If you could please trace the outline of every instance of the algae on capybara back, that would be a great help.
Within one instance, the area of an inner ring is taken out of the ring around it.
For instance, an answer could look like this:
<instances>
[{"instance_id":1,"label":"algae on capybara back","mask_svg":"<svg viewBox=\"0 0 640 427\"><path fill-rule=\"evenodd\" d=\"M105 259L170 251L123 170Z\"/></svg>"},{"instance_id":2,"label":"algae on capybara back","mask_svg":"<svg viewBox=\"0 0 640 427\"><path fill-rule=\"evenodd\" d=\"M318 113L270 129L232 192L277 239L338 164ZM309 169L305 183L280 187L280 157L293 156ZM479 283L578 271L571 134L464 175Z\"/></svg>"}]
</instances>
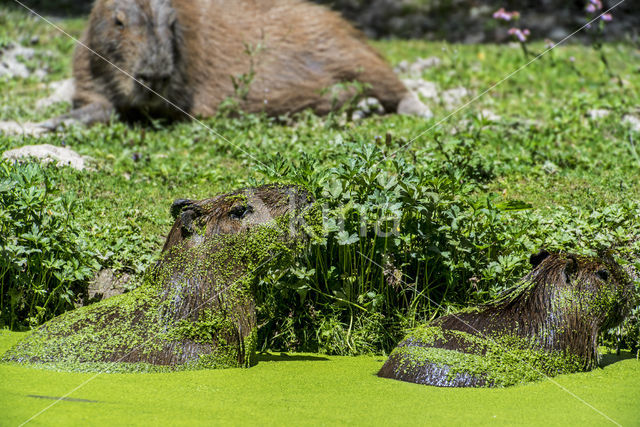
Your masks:
<instances>
[{"instance_id":1,"label":"algae on capybara back","mask_svg":"<svg viewBox=\"0 0 640 427\"><path fill-rule=\"evenodd\" d=\"M252 365L256 335L255 307L251 287L257 273L272 265L286 266L303 246L308 238L318 231L320 220L312 198L301 187L281 185L270 185L246 189L200 201L179 201L172 210L176 220L166 241L162 257L157 265L145 274L144 283L136 290L62 315L45 324L5 354L3 360L8 361L54 366L61 369L84 370L152 370L167 369L243 367Z\"/></svg>"},{"instance_id":2,"label":"algae on capybara back","mask_svg":"<svg viewBox=\"0 0 640 427\"><path fill-rule=\"evenodd\" d=\"M610 254L604 253L597 257L584 257L561 253L552 254L542 251L530 258L534 270L525 277L520 285L495 302L439 318L410 332L392 352L380 371L378 376L429 385L452 387L505 386L537 380L548 376L589 370L598 365L597 340L599 332L619 324L629 312L633 301L633 284L626 272L615 262Z\"/></svg>"}]
</instances>

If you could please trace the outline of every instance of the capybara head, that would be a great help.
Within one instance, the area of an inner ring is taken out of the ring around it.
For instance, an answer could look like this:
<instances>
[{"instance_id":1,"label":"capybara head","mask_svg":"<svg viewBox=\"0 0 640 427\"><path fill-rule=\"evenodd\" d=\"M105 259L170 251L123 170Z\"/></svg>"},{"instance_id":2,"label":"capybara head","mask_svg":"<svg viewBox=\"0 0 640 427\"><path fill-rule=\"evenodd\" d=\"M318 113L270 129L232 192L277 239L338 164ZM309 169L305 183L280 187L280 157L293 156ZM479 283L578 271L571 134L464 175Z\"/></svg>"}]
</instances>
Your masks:
<instances>
[{"instance_id":1,"label":"capybara head","mask_svg":"<svg viewBox=\"0 0 640 427\"><path fill-rule=\"evenodd\" d=\"M114 93L114 98L132 107L152 106L163 101L144 86L162 95L166 95L176 64L178 52L176 45L177 27L176 14L171 4L171 0L98 0L93 9L90 19L89 47L105 59L133 77L133 79L121 74L121 71L107 68L112 65L101 63L105 70L104 77L112 80L107 82Z\"/></svg>"},{"instance_id":2,"label":"capybara head","mask_svg":"<svg viewBox=\"0 0 640 427\"><path fill-rule=\"evenodd\" d=\"M410 332L392 353L380 372L380 376L429 385L461 387L474 386L502 386L535 380L548 376L591 369L597 365L597 344L599 331L618 325L629 312L635 299L633 283L629 276L608 252L601 252L597 258L542 251L530 258L533 269L519 285L494 302L439 318Z\"/></svg>"},{"instance_id":3,"label":"capybara head","mask_svg":"<svg viewBox=\"0 0 640 427\"><path fill-rule=\"evenodd\" d=\"M176 221L165 242L163 253L180 242L187 247L196 246L209 237L249 232L259 226L277 226L283 230L282 238L302 237L301 229L305 224L304 214L313 203L313 197L300 186L273 184L255 188L246 188L212 198L198 201L183 199L176 200L171 207L171 213Z\"/></svg>"},{"instance_id":4,"label":"capybara head","mask_svg":"<svg viewBox=\"0 0 640 427\"><path fill-rule=\"evenodd\" d=\"M608 251L600 251L597 257L588 257L569 254L552 254L543 250L529 258L534 269L525 280L533 284L532 290L547 302L549 312L559 317L580 316L580 321L588 321L599 331L611 328L619 324L630 311L634 298L634 286L629 276ZM522 299L520 292L515 298Z\"/></svg>"},{"instance_id":5,"label":"capybara head","mask_svg":"<svg viewBox=\"0 0 640 427\"><path fill-rule=\"evenodd\" d=\"M253 330L255 318L252 285L259 272L272 267L286 268L306 245L308 239L318 233L321 227L320 211L308 192L299 186L274 184L255 188L248 188L201 201L177 200L171 208L176 220L163 249L163 256L154 270L154 281L163 287L163 299L167 301L166 316L176 319L198 321L202 319L203 310L210 310L213 305L228 313L242 311L241 315L237 316L241 331Z\"/></svg>"}]
</instances>

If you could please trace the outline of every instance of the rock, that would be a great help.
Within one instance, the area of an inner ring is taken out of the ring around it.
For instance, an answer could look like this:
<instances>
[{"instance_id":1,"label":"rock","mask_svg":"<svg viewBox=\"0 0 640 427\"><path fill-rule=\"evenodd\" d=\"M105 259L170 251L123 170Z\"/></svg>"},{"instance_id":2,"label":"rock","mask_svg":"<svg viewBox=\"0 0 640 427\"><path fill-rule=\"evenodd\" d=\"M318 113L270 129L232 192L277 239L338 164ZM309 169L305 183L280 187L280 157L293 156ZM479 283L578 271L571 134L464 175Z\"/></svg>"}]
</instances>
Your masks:
<instances>
[{"instance_id":1,"label":"rock","mask_svg":"<svg viewBox=\"0 0 640 427\"><path fill-rule=\"evenodd\" d=\"M10 44L2 53L0 57L0 77L5 77L12 78L16 77L25 78L29 77L30 73L26 65L18 58L22 58L28 60L33 58L34 50L30 48L26 48L19 45Z\"/></svg>"},{"instance_id":2,"label":"rock","mask_svg":"<svg viewBox=\"0 0 640 427\"><path fill-rule=\"evenodd\" d=\"M470 93L466 88L462 87L454 88L445 91L441 93L441 98L447 109L452 109L457 108L462 106L463 99L469 97Z\"/></svg>"},{"instance_id":3,"label":"rock","mask_svg":"<svg viewBox=\"0 0 640 427\"><path fill-rule=\"evenodd\" d=\"M39 110L50 106L54 104L63 102L71 104L74 90L74 78L67 79L50 83L49 88L53 90L50 96L40 99L36 102L36 106Z\"/></svg>"},{"instance_id":4,"label":"rock","mask_svg":"<svg viewBox=\"0 0 640 427\"><path fill-rule=\"evenodd\" d=\"M432 82L421 79L403 79L402 81L409 90L417 94L426 99L437 99L438 95L438 89L436 84Z\"/></svg>"},{"instance_id":5,"label":"rock","mask_svg":"<svg viewBox=\"0 0 640 427\"><path fill-rule=\"evenodd\" d=\"M596 120L604 118L610 115L610 111L606 109L592 109L587 112L587 113L590 119L592 120Z\"/></svg>"},{"instance_id":6,"label":"rock","mask_svg":"<svg viewBox=\"0 0 640 427\"><path fill-rule=\"evenodd\" d=\"M407 73L419 76L427 69L439 66L442 62L440 58L433 56L426 58L418 58L415 62L411 63L405 60L401 61L394 70L398 73Z\"/></svg>"},{"instance_id":7,"label":"rock","mask_svg":"<svg viewBox=\"0 0 640 427\"><path fill-rule=\"evenodd\" d=\"M19 123L14 121L0 121L0 134L11 135L23 135L38 136L44 133L50 130L38 123L30 122Z\"/></svg>"},{"instance_id":8,"label":"rock","mask_svg":"<svg viewBox=\"0 0 640 427\"><path fill-rule=\"evenodd\" d=\"M125 273L117 276L112 269L106 269L98 272L94 278L89 284L87 291L87 300L84 305L88 303L106 299L124 293L126 289L126 285L131 281L131 276Z\"/></svg>"},{"instance_id":9,"label":"rock","mask_svg":"<svg viewBox=\"0 0 640 427\"><path fill-rule=\"evenodd\" d=\"M496 114L492 111L487 109L482 109L478 115L481 119L482 118L487 121L492 122L498 122L502 120L502 117Z\"/></svg>"},{"instance_id":10,"label":"rock","mask_svg":"<svg viewBox=\"0 0 640 427\"><path fill-rule=\"evenodd\" d=\"M381 115L385 113L384 107L381 104L378 99L371 97L362 99L358 104L357 107L352 116L352 120L358 120L374 115Z\"/></svg>"},{"instance_id":11,"label":"rock","mask_svg":"<svg viewBox=\"0 0 640 427\"><path fill-rule=\"evenodd\" d=\"M397 113L403 115L413 115L427 119L433 118L433 114L430 109L430 108L423 103L414 92L409 92L401 101L398 106Z\"/></svg>"},{"instance_id":12,"label":"rock","mask_svg":"<svg viewBox=\"0 0 640 427\"><path fill-rule=\"evenodd\" d=\"M71 149L64 147L58 147L48 144L43 144L39 145L31 145L5 151L1 157L7 159L19 160L31 157L39 159L45 163L56 161L56 166L68 166L78 170L83 170L87 167L85 163L88 158L80 155Z\"/></svg>"},{"instance_id":13,"label":"rock","mask_svg":"<svg viewBox=\"0 0 640 427\"><path fill-rule=\"evenodd\" d=\"M640 132L640 118L637 118L639 117L632 115L628 114L622 117L622 123L626 125L636 132Z\"/></svg>"},{"instance_id":14,"label":"rock","mask_svg":"<svg viewBox=\"0 0 640 427\"><path fill-rule=\"evenodd\" d=\"M394 71L398 74L407 73L409 68L410 63L406 60L401 60L394 69Z\"/></svg>"}]
</instances>

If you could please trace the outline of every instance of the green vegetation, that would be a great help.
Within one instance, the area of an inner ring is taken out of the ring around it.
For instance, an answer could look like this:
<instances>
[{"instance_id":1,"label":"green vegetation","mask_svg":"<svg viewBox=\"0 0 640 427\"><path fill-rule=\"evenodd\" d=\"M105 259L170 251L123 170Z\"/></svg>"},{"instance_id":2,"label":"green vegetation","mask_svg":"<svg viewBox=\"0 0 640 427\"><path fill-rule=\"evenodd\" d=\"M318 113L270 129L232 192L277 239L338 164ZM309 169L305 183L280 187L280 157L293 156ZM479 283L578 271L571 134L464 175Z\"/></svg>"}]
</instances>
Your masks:
<instances>
[{"instance_id":1,"label":"green vegetation","mask_svg":"<svg viewBox=\"0 0 640 427\"><path fill-rule=\"evenodd\" d=\"M623 357L605 356L608 365L592 372L558 376L553 380L502 389L452 389L429 387L375 377L384 358L371 356L348 357L301 354L266 354L259 356L259 364L248 370L238 369L139 374L102 374L90 379L96 374L62 373L0 364L0 403L3 424L18 425L53 403L52 398L61 397L88 380L86 384L66 397L70 399L82 399L94 402L68 400L59 402L32 421L50 426L86 424L88 419L94 425L122 424L123 420L132 425L163 423L192 425L196 424L271 425L293 424L298 425L404 425L420 423L443 425L535 424L540 425L606 425L608 419L561 389L558 385L577 394L583 400L622 425L635 425L640 415L636 399L640 392L640 364L625 353ZM22 337L24 333L0 333L0 353Z\"/></svg>"},{"instance_id":2,"label":"green vegetation","mask_svg":"<svg viewBox=\"0 0 640 427\"><path fill-rule=\"evenodd\" d=\"M636 178L640 162L635 146L638 135L621 117L636 113L640 91L636 49L624 44L604 44L609 66L623 82L609 79L599 57L582 45L562 46L509 79L434 129L430 128L452 111L442 100L426 100L435 113L435 120L390 115L353 122L334 117L328 119L305 113L279 120L244 114L204 120L218 135L195 123L112 124L37 138L0 135L0 150L36 143L64 144L93 159L93 171L46 168L45 173L57 183L58 194L73 194L77 202L72 214L82 239L95 254L93 266L139 275L154 262L172 222L168 208L175 198L201 199L248 185L285 181L306 185L327 209L327 241L315 245L288 270L267 272L258 282L258 349L320 352L346 355L389 352L410 327L460 307L489 300L516 282L528 270L527 256L541 247L593 254L600 246L613 247L624 262L635 267L640 249L640 184ZM424 71L422 78L435 83L441 91L463 86L471 93L456 106L485 90L524 62L518 46L464 46L414 41L375 42L392 63L435 55L443 62ZM69 62L73 44L52 28L13 9L0 9L2 39L27 44L33 34L40 36L32 66L51 69L44 83L70 76ZM37 111L33 106L46 90L35 77L0 81L0 120L44 120L69 108L61 103ZM612 331L606 342L631 347L638 344L637 322ZM60 21L75 37L81 33L81 20ZM591 118L589 111L596 108L610 111L606 119ZM480 116L485 109L499 116L495 121Z\"/></svg>"},{"instance_id":3,"label":"green vegetation","mask_svg":"<svg viewBox=\"0 0 640 427\"><path fill-rule=\"evenodd\" d=\"M73 217L76 201L71 193L61 196L54 179L55 173L43 169L37 164L18 165L0 161L0 323L16 329L25 325L35 326L74 307L74 302L82 292L83 286L98 266L99 254L89 249L86 240L80 237L80 227Z\"/></svg>"}]
</instances>

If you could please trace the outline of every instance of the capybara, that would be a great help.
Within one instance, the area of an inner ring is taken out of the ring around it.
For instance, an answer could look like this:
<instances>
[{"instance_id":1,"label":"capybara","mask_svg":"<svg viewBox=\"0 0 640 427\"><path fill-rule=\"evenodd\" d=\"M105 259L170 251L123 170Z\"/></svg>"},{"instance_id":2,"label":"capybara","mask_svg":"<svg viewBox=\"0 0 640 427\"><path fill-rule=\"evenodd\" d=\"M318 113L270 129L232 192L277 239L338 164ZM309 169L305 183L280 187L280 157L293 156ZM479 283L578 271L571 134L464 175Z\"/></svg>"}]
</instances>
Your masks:
<instances>
[{"instance_id":1,"label":"capybara","mask_svg":"<svg viewBox=\"0 0 640 427\"><path fill-rule=\"evenodd\" d=\"M593 369L598 363L597 342L599 332L619 324L630 310L634 294L634 286L626 272L615 262L610 254L604 253L597 257L585 257L562 253L541 252L530 258L533 269L518 286L493 303L441 317L412 331L394 349L378 374L383 377L421 384L448 387L498 387L533 381L549 376Z\"/></svg>"},{"instance_id":2,"label":"capybara","mask_svg":"<svg viewBox=\"0 0 640 427\"><path fill-rule=\"evenodd\" d=\"M403 84L379 54L366 43L363 35L335 13L321 6L297 0L99 0L94 5L85 31L75 53L72 69L76 84L72 113L46 123L53 128L63 121L106 122L115 111L125 118L151 117L184 118L182 110L191 115L206 117L215 115L222 101L236 97L241 109L250 112L262 112L275 116L310 108L321 115L327 113L353 95L352 91L336 91L336 84L357 81L366 86L365 94L378 99L387 112L428 115L429 111Z\"/></svg>"},{"instance_id":3,"label":"capybara","mask_svg":"<svg viewBox=\"0 0 640 427\"><path fill-rule=\"evenodd\" d=\"M256 343L256 317L251 287L257 274L271 266L286 266L320 226L318 208L305 190L295 186L270 185L246 189L200 201L180 200L172 208L176 221L166 241L160 261L145 275L143 284L133 291L64 314L46 323L6 353L3 360L42 365L71 370L142 370L241 367L251 366Z\"/></svg>"}]
</instances>

